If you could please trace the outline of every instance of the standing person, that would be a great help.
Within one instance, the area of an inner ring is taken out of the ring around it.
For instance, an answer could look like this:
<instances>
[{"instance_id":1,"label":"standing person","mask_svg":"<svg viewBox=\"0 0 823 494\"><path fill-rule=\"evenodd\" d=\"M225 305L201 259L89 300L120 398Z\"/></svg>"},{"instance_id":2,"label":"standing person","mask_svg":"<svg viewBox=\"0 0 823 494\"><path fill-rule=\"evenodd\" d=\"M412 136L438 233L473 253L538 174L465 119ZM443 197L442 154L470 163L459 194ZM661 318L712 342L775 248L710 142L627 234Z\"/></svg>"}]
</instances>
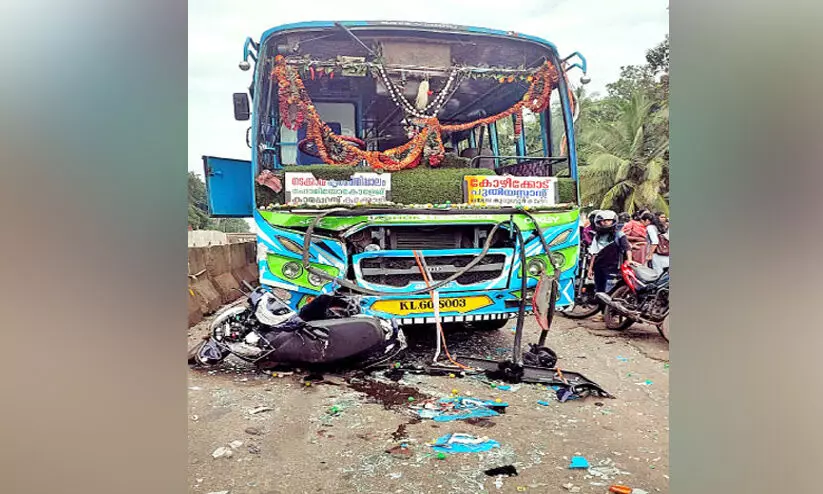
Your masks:
<instances>
[{"instance_id":1,"label":"standing person","mask_svg":"<svg viewBox=\"0 0 823 494\"><path fill-rule=\"evenodd\" d=\"M650 244L651 268L658 274L662 273L664 269L669 268L669 241L667 225L663 219L667 220L666 214L660 213L653 215L652 223L646 227Z\"/></svg>"},{"instance_id":2,"label":"standing person","mask_svg":"<svg viewBox=\"0 0 823 494\"><path fill-rule=\"evenodd\" d=\"M589 251L595 257L588 270L588 278L594 277L595 287L595 292L606 292L607 284L610 275L618 273L620 264L624 261L631 262L631 247L625 234L616 228L617 214L610 210L604 210L597 213L594 220L595 236Z\"/></svg>"},{"instance_id":3,"label":"standing person","mask_svg":"<svg viewBox=\"0 0 823 494\"><path fill-rule=\"evenodd\" d=\"M594 221L595 217L599 210L594 210L588 214L588 223L583 229L581 233L581 244L584 249L588 249L592 242L595 234L594 225Z\"/></svg>"},{"instance_id":4,"label":"standing person","mask_svg":"<svg viewBox=\"0 0 823 494\"><path fill-rule=\"evenodd\" d=\"M639 264L645 264L647 261L647 252L649 247L648 239L647 226L652 223L654 217L651 212L645 211L638 217L629 221L621 230L625 233L631 246L632 259Z\"/></svg>"},{"instance_id":5,"label":"standing person","mask_svg":"<svg viewBox=\"0 0 823 494\"><path fill-rule=\"evenodd\" d=\"M631 216L626 212L622 212L618 214L617 226L617 230L623 230L624 226L631 220Z\"/></svg>"}]
</instances>

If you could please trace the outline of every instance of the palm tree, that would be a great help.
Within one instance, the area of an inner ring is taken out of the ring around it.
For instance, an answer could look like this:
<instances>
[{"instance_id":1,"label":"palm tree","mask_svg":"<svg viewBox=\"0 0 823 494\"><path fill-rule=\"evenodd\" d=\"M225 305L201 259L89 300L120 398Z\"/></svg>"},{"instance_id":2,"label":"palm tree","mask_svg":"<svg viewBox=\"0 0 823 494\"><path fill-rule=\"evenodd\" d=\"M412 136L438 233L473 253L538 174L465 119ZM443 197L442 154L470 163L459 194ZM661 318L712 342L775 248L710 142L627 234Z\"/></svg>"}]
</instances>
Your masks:
<instances>
[{"instance_id":1,"label":"palm tree","mask_svg":"<svg viewBox=\"0 0 823 494\"><path fill-rule=\"evenodd\" d=\"M654 103L638 91L629 102L617 103L620 116L615 122L599 125L583 133L581 147L585 149L589 163L580 170L583 203L599 203L601 208L631 213L644 207L668 213L669 208L661 192L665 189L664 172L669 165L664 156L668 150L669 140L667 133L653 132L669 118L667 106L654 107Z\"/></svg>"}]
</instances>

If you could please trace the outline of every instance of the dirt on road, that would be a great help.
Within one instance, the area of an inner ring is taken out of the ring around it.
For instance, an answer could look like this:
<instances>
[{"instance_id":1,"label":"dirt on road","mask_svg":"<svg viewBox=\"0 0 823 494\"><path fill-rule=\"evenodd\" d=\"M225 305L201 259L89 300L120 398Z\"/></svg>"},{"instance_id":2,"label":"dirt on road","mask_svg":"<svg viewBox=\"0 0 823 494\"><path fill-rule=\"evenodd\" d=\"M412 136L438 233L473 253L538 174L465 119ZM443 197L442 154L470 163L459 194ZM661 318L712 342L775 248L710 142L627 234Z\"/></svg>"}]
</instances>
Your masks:
<instances>
[{"instance_id":1,"label":"dirt on road","mask_svg":"<svg viewBox=\"0 0 823 494\"><path fill-rule=\"evenodd\" d=\"M607 493L611 484L620 484L650 492L668 492L668 413L669 383L668 344L652 326L638 325L620 333L604 329L603 323L591 320L576 321L557 316L547 343L559 355L558 367L582 373L617 397L613 400L591 397L559 403L551 389L538 385L520 384L507 391L494 388L483 378L415 375L407 373L396 383L380 370L368 375L357 373L317 376L307 386L304 372L275 376L228 363L215 370L189 370L189 492L203 494L226 492L231 494L320 493L516 493ZM408 406L422 399L451 396L454 391L464 396L508 402L508 412L499 416L468 421L437 422L413 416ZM446 334L450 352L459 360L461 355L501 359L511 352L513 321L504 329L491 332L450 331ZM496 440L501 446L484 453L452 454L440 460L429 444L446 433L465 433ZM434 334L408 333L411 359L433 355ZM487 476L485 469L514 465L517 476ZM525 328L524 343L536 341L539 330L531 317ZM592 469L568 469L572 455L586 457ZM190 330L190 347L203 334L208 320ZM214 458L213 453L221 447L225 456Z\"/></svg>"}]
</instances>

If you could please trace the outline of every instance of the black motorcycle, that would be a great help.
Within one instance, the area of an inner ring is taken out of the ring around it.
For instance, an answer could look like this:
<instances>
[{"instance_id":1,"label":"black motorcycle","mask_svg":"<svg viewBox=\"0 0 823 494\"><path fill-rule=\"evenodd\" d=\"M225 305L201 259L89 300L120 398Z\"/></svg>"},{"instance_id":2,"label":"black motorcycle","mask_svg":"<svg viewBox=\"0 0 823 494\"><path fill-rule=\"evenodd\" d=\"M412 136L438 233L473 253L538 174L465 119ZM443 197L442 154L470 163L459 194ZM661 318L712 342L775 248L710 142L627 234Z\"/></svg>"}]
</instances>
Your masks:
<instances>
[{"instance_id":1,"label":"black motorcycle","mask_svg":"<svg viewBox=\"0 0 823 494\"><path fill-rule=\"evenodd\" d=\"M298 366L306 368L356 367L362 369L371 368L387 363L407 347L404 335L394 322L359 314L359 304L352 298L333 295L319 295L296 313L265 287L259 287L249 294L245 303L229 307L218 313L210 325L209 336L189 352L189 364L211 366L219 364L230 355L262 368L271 368L281 366Z\"/></svg>"},{"instance_id":2,"label":"black motorcycle","mask_svg":"<svg viewBox=\"0 0 823 494\"><path fill-rule=\"evenodd\" d=\"M621 266L622 279L611 294L600 293L596 295L606 306L604 312L604 321L608 329L625 330L637 321L648 323L656 326L663 337L668 341L669 325L669 284L670 278L668 269L659 274L654 270L638 264L626 263Z\"/></svg>"}]
</instances>

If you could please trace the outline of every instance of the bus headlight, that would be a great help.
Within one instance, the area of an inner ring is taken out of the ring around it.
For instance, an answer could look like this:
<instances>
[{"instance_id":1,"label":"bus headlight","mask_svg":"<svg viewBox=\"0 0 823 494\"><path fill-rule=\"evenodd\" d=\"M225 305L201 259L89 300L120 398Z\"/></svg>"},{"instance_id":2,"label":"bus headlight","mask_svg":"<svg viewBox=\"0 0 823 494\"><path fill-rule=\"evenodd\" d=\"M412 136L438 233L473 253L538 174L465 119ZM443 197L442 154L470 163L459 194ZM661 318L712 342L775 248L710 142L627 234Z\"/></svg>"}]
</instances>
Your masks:
<instances>
[{"instance_id":1,"label":"bus headlight","mask_svg":"<svg viewBox=\"0 0 823 494\"><path fill-rule=\"evenodd\" d=\"M527 271L530 276L537 276L544 272L546 268L545 262L539 258L534 258L529 260L527 266Z\"/></svg>"},{"instance_id":2,"label":"bus headlight","mask_svg":"<svg viewBox=\"0 0 823 494\"><path fill-rule=\"evenodd\" d=\"M565 264L566 260L565 256L561 253L557 252L552 252L551 254L551 258L553 265L558 267L558 269L562 268Z\"/></svg>"},{"instance_id":3,"label":"bus headlight","mask_svg":"<svg viewBox=\"0 0 823 494\"><path fill-rule=\"evenodd\" d=\"M302 273L302 267L298 263L294 262L288 262L283 265L282 270L283 275L287 278L291 279L295 279L299 277Z\"/></svg>"}]
</instances>

